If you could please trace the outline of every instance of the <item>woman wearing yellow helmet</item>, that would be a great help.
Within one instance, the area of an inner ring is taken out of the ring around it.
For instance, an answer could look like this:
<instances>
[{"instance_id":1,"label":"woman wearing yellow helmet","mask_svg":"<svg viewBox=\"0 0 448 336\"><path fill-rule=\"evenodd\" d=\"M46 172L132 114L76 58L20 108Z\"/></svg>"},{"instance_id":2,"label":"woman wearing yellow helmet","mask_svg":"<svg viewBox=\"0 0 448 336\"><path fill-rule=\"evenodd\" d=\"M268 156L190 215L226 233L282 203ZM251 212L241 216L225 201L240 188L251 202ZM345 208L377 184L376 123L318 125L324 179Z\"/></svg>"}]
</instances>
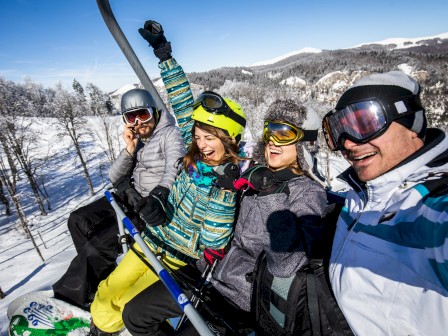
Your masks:
<instances>
[{"instance_id":1,"label":"woman wearing yellow helmet","mask_svg":"<svg viewBox=\"0 0 448 336\"><path fill-rule=\"evenodd\" d=\"M156 54L161 60L159 65L164 83L183 138L186 154L183 158L181 167L167 199L161 198L147 200L138 211L140 216L147 224L142 236L145 241L154 252L161 255L166 265L177 273L193 272L199 277L199 271L185 266L205 257L209 262L223 257L225 248L233 234L237 193L233 189L233 181L239 176L247 156L239 145L246 122L245 114L239 104L214 92L206 91L194 101L188 81L183 70L168 53L167 45L163 44ZM91 334L105 332L111 334L123 329L124 323L132 334L150 335L157 334L160 328L170 328L163 322L173 315L172 300L161 295L160 282L157 275L141 261L134 252L129 252L123 259L111 275L99 285L97 293L91 307L93 323ZM166 211L165 216L162 221L154 216L160 213L160 208ZM146 23L143 33L154 34L149 31L149 27ZM150 302L157 298L156 306Z\"/></svg>"}]
</instances>

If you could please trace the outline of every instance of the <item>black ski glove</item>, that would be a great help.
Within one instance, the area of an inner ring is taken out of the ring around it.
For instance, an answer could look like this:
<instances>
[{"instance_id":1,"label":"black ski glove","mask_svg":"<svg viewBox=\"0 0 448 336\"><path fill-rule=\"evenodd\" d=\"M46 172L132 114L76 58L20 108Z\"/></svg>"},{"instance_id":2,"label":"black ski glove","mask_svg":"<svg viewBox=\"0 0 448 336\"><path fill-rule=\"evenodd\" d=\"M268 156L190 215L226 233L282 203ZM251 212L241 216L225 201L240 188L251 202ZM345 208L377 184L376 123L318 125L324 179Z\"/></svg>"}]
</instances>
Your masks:
<instances>
[{"instance_id":1,"label":"black ski glove","mask_svg":"<svg viewBox=\"0 0 448 336\"><path fill-rule=\"evenodd\" d=\"M258 196L264 196L277 193L285 193L289 196L289 190L287 182L281 181L277 179L272 171L268 167L259 165L255 165L244 172L241 177L234 184L236 189L240 190L249 188L255 190L253 191L258 192Z\"/></svg>"},{"instance_id":2,"label":"black ski glove","mask_svg":"<svg viewBox=\"0 0 448 336\"><path fill-rule=\"evenodd\" d=\"M138 202L142 199L142 196L132 187L130 188L128 188L125 192L126 198L125 202L132 208L136 206Z\"/></svg>"},{"instance_id":3,"label":"black ski glove","mask_svg":"<svg viewBox=\"0 0 448 336\"><path fill-rule=\"evenodd\" d=\"M167 41L162 27L158 22L151 20L145 21L144 27L138 30L141 35L150 45L154 49L154 53L156 57L160 59L161 62L165 61L171 58L171 53L172 51L170 42Z\"/></svg>"},{"instance_id":4,"label":"black ski glove","mask_svg":"<svg viewBox=\"0 0 448 336\"><path fill-rule=\"evenodd\" d=\"M218 178L216 179L215 186L221 189L225 189L234 191L238 190L234 186L234 181L238 178L240 174L240 170L237 164L232 163L228 163L224 165L220 165L214 168L213 174Z\"/></svg>"},{"instance_id":5,"label":"black ski glove","mask_svg":"<svg viewBox=\"0 0 448 336\"><path fill-rule=\"evenodd\" d=\"M113 183L113 185L115 189L115 194L122 203L126 203L127 202L127 198L126 191L131 188L133 188L131 182L131 178L128 176L123 176L119 178Z\"/></svg>"},{"instance_id":6,"label":"black ski glove","mask_svg":"<svg viewBox=\"0 0 448 336\"><path fill-rule=\"evenodd\" d=\"M235 183L235 187L239 190L243 189L250 188L258 192L263 188L267 188L274 184L276 181L272 171L268 167L260 165L255 165L244 172L241 176Z\"/></svg>"},{"instance_id":7,"label":"black ski glove","mask_svg":"<svg viewBox=\"0 0 448 336\"><path fill-rule=\"evenodd\" d=\"M138 213L141 219L145 222L147 226L158 226L164 224L166 212L166 206L168 198L169 193L169 189L165 187L161 186L156 186L150 193L147 197L143 197L137 204L134 208L134 212Z\"/></svg>"}]
</instances>

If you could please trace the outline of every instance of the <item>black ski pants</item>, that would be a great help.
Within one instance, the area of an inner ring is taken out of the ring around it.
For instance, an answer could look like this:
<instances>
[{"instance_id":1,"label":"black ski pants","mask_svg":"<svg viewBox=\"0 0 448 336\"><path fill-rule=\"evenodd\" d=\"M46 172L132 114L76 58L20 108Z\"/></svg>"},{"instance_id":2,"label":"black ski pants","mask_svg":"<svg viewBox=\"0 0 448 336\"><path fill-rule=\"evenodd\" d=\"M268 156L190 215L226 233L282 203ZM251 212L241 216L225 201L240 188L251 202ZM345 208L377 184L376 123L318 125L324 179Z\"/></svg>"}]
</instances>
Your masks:
<instances>
[{"instance_id":1,"label":"black ski pants","mask_svg":"<svg viewBox=\"0 0 448 336\"><path fill-rule=\"evenodd\" d=\"M182 311L161 280L160 280L145 289L137 295L126 304L122 313L122 317L125 325L129 332L134 336L138 336L155 335L159 336L174 335L174 329L167 321L168 319L182 315ZM193 265L187 265L174 272L181 278L183 283L196 284L200 278L200 273ZM182 286L188 297L192 294Z\"/></svg>"},{"instance_id":2,"label":"black ski pants","mask_svg":"<svg viewBox=\"0 0 448 336\"><path fill-rule=\"evenodd\" d=\"M72 261L66 272L53 286L55 297L59 298L83 308L87 309L93 299L99 283L106 278L112 272L116 265L116 260L121 250L121 246L118 240L118 227L115 212L106 198L103 197L83 207L76 210L69 215L68 226L78 254Z\"/></svg>"}]
</instances>

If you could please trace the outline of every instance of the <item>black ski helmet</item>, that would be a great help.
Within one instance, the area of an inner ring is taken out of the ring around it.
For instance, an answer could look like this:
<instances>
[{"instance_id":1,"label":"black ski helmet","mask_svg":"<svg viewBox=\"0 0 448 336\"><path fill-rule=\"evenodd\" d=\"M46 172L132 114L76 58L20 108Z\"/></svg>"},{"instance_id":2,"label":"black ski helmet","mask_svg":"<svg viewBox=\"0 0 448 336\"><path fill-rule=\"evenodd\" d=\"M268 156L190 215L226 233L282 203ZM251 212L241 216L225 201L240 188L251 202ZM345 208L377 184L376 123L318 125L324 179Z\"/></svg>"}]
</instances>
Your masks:
<instances>
[{"instance_id":1,"label":"black ski helmet","mask_svg":"<svg viewBox=\"0 0 448 336\"><path fill-rule=\"evenodd\" d=\"M155 116L154 114L156 123L158 123L160 115L160 111L157 109L156 104L154 99L148 91L143 89L132 89L123 94L121 100L121 112L122 114L130 110L141 108L152 108L156 111Z\"/></svg>"}]
</instances>

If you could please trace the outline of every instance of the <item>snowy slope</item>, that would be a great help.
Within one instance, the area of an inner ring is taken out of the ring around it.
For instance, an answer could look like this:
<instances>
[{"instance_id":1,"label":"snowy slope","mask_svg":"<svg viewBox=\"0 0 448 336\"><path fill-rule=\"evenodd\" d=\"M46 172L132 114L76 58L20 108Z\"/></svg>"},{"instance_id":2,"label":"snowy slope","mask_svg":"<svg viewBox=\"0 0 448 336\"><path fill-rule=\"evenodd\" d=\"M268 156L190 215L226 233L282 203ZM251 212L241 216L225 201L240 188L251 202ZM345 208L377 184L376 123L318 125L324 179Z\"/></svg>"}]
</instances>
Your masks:
<instances>
[{"instance_id":1,"label":"snowy slope","mask_svg":"<svg viewBox=\"0 0 448 336\"><path fill-rule=\"evenodd\" d=\"M56 120L47 118L43 121L36 120L33 124L36 140L41 142L36 155L42 157L49 151L51 158L48 163L51 170L46 177L46 187L50 197L52 209L47 216L35 215L39 212L29 193L25 189L21 194L21 198L25 200L25 211L30 222L33 235L46 262L42 262L30 240L25 238L23 231L19 226L15 213L11 216L7 217L2 204L0 208L0 286L6 295L4 299L0 300L0 336L7 335L7 320L6 313L8 305L14 298L31 291L51 289L51 285L58 280L67 268L71 260L75 255L75 250L66 224L69 213L75 209L88 203L101 196L105 187L109 182L107 178L107 173L109 165L97 137L93 137L83 143L84 152L89 161L89 168L96 195L91 197L79 164L67 150L73 146L67 138L58 141L55 136L56 132L54 126ZM98 130L96 120L91 120L85 125L90 125L92 134ZM115 117L117 129L121 134L120 126L122 125L121 117Z\"/></svg>"}]
</instances>

